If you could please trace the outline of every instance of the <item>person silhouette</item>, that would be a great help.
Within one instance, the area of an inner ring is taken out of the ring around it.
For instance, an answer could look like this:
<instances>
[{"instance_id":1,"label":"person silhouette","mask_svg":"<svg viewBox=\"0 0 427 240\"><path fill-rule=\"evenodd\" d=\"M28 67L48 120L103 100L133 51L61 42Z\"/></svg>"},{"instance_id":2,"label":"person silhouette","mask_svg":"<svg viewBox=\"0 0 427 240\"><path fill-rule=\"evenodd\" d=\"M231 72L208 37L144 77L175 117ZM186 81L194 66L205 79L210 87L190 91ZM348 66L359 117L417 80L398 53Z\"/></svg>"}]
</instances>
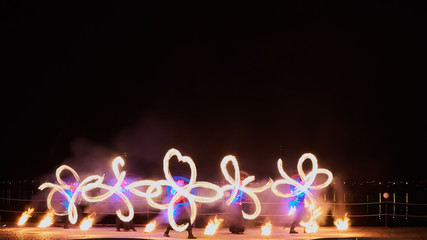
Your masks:
<instances>
[{"instance_id":1,"label":"person silhouette","mask_svg":"<svg viewBox=\"0 0 427 240\"><path fill-rule=\"evenodd\" d=\"M188 233L188 239L194 239L198 238L194 236L192 232L192 224L190 218L190 207L188 201L184 196L180 196L180 198L175 202L174 209L174 214L176 217L176 223L180 225L183 224L188 223L188 228L187 226L186 230ZM166 230L163 235L166 237L170 237L169 232L174 229L172 227L169 223L168 226ZM179 187L181 187L185 186L185 181L180 179L179 178L176 182ZM173 189L171 191L172 196L178 193Z\"/></svg>"}]
</instances>

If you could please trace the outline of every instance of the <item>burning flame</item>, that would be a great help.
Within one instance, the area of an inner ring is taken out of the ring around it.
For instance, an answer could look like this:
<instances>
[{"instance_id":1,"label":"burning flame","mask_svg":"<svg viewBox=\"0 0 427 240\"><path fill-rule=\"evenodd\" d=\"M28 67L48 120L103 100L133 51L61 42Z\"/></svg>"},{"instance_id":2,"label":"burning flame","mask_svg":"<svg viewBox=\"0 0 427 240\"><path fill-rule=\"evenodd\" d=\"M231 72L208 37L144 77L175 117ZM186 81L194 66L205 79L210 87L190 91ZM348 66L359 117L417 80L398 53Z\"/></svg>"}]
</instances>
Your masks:
<instances>
[{"instance_id":1,"label":"burning flame","mask_svg":"<svg viewBox=\"0 0 427 240\"><path fill-rule=\"evenodd\" d=\"M28 208L27 211L23 212L18 222L18 226L20 226L24 225L31 216L31 215L34 211L34 208Z\"/></svg>"},{"instance_id":2,"label":"burning flame","mask_svg":"<svg viewBox=\"0 0 427 240\"><path fill-rule=\"evenodd\" d=\"M269 236L271 233L272 225L270 221L268 222L264 225L261 228L263 237L264 236Z\"/></svg>"},{"instance_id":3,"label":"burning flame","mask_svg":"<svg viewBox=\"0 0 427 240\"><path fill-rule=\"evenodd\" d=\"M305 229L306 233L314 233L318 231L319 227L316 221L312 222L310 222L310 224L305 226Z\"/></svg>"},{"instance_id":4,"label":"burning flame","mask_svg":"<svg viewBox=\"0 0 427 240\"><path fill-rule=\"evenodd\" d=\"M348 224L350 219L348 218L347 217L347 212L344 217L344 220L340 218L339 218L333 223L337 226L337 230L347 230L349 226L349 224Z\"/></svg>"},{"instance_id":5,"label":"burning flame","mask_svg":"<svg viewBox=\"0 0 427 240\"><path fill-rule=\"evenodd\" d=\"M308 233L313 233L317 232L319 227L316 221L316 219L320 216L321 212L321 210L320 208L314 209L314 204L313 204L309 206L309 208L311 211L311 215L308 221L307 222L303 221L300 222L301 226L305 227L305 231Z\"/></svg>"},{"instance_id":6,"label":"burning flame","mask_svg":"<svg viewBox=\"0 0 427 240\"><path fill-rule=\"evenodd\" d=\"M148 224L146 226L144 231L145 233L149 233L153 231L156 225L156 220L152 221Z\"/></svg>"},{"instance_id":7,"label":"burning flame","mask_svg":"<svg viewBox=\"0 0 427 240\"><path fill-rule=\"evenodd\" d=\"M51 211L50 212L49 211L41 221L38 226L40 228L44 228L49 226L53 224L53 219L54 213L55 212Z\"/></svg>"},{"instance_id":8,"label":"burning flame","mask_svg":"<svg viewBox=\"0 0 427 240\"><path fill-rule=\"evenodd\" d=\"M224 220L220 218L218 219L216 215L215 218L210 220L209 221L205 229L204 235L208 235L213 236L211 235L215 234L215 233L219 226L223 221Z\"/></svg>"},{"instance_id":9,"label":"burning flame","mask_svg":"<svg viewBox=\"0 0 427 240\"><path fill-rule=\"evenodd\" d=\"M88 216L83 219L80 225L80 229L83 231L85 231L89 230L92 226L95 219L93 214L92 214Z\"/></svg>"}]
</instances>

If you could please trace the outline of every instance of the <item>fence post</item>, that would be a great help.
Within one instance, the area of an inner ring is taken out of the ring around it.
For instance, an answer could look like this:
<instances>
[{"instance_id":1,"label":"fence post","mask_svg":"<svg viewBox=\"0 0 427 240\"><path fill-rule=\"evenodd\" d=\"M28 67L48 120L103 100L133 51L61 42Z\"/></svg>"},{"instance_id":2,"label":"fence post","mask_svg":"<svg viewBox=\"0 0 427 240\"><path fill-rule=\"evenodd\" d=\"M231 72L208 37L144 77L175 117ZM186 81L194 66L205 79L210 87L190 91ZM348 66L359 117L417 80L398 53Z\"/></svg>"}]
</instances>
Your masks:
<instances>
[{"instance_id":1,"label":"fence post","mask_svg":"<svg viewBox=\"0 0 427 240\"><path fill-rule=\"evenodd\" d=\"M388 200L389 196L390 196L388 192L384 192L383 196L385 200L385 227L387 227L387 222L388 216L387 212L388 204Z\"/></svg>"}]
</instances>

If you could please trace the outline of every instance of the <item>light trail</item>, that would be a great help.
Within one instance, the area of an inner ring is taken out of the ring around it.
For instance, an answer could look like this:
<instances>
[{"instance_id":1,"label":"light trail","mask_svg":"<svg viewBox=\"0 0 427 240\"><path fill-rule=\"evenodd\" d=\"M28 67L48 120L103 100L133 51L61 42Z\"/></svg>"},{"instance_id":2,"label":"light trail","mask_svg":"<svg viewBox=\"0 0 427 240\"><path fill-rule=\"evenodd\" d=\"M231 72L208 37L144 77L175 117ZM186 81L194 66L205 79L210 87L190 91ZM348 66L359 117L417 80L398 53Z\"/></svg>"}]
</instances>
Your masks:
<instances>
[{"instance_id":1,"label":"light trail","mask_svg":"<svg viewBox=\"0 0 427 240\"><path fill-rule=\"evenodd\" d=\"M283 164L281 159L278 160L277 165L280 175L284 178L278 180L273 183L271 189L274 194L280 197L289 198L304 193L307 197L305 200L305 207L310 209L311 216L310 216L308 221L301 221L300 224L305 227L309 229L308 231L317 231L318 227L316 220L317 217L320 216L320 209L315 209L316 201L313 195L309 189L321 189L327 187L331 183L333 179L333 175L329 170L325 169L318 168L318 163L317 159L314 155L310 153L306 153L301 156L298 162L297 167L298 173L302 181L302 184L289 176L283 169ZM292 191L288 193L284 193L278 190L278 186L283 185L291 185L295 187L295 191ZM318 174L323 174L327 176L326 181L318 185L314 185L314 180ZM312 168L310 172L306 174L303 169L303 164L305 160L310 160L312 164Z\"/></svg>"},{"instance_id":2,"label":"light trail","mask_svg":"<svg viewBox=\"0 0 427 240\"><path fill-rule=\"evenodd\" d=\"M178 150L174 149L170 149L166 154L163 161L163 170L166 178L166 182L162 181L158 184L170 185L176 192L168 205L168 217L169 223L173 229L180 232L185 230L188 226L188 223L180 225L176 223L173 216L173 212L175 204L178 200L182 196L186 198L190 204L190 209L191 213L190 218L190 224L193 224L195 220L197 212L196 202L204 203L208 203L213 202L223 197L223 192L220 187L214 184L207 182L202 181L196 182L197 174L196 167L194 161L190 157L186 156L182 156ZM182 187L178 186L174 180L170 172L169 167L169 163L170 159L175 156L178 160L178 162L182 162L188 164L190 168L191 173L189 183ZM213 190L216 194L210 197L199 196L191 194L191 190L194 188L205 188ZM148 202L151 206L156 207L151 205L149 200Z\"/></svg>"},{"instance_id":3,"label":"light trail","mask_svg":"<svg viewBox=\"0 0 427 240\"><path fill-rule=\"evenodd\" d=\"M268 183L261 187L253 188L246 186L255 180L255 176L250 176L246 178L240 183L240 172L238 163L236 158L231 155L227 155L229 156L224 157L221 163L221 169L223 174L225 178L230 184L222 186L222 190L225 192L226 191L232 190L231 194L226 202L229 207L233 200L236 196L239 190L245 193L252 198L255 204L255 208L254 213L250 214L242 211L244 219L254 219L260 215L261 209L261 205L259 199L255 193L259 193L264 191L269 188L274 182L270 179ZM227 169L227 166L230 162L234 168L234 178L230 176L230 175Z\"/></svg>"},{"instance_id":4,"label":"light trail","mask_svg":"<svg viewBox=\"0 0 427 240\"><path fill-rule=\"evenodd\" d=\"M277 165L279 172L283 178L274 182L270 179L264 186L254 188L246 186L255 180L255 176L249 176L240 182L240 169L236 158L228 154L221 162L221 170L228 184L221 187L213 183L202 181L197 181L197 172L196 165L190 157L184 156L176 149L170 149L163 158L163 170L165 179L159 180L141 180L133 182L127 185L126 189L137 196L146 198L147 202L151 207L162 210L167 210L169 224L175 231L183 231L187 228L189 223L179 225L175 222L173 213L175 205L183 198L189 201L190 213L190 224L194 223L197 213L197 203L209 203L217 201L223 197L225 191L232 191L225 204L230 205L239 192L244 193L252 199L255 205L255 209L253 213L242 212L244 219L254 219L259 216L261 209L260 201L256 193L260 193L271 187L273 193L280 197L288 198L302 193L306 194L306 208L310 208L311 216L308 222L301 221L301 225L310 226L316 224L315 220L320 214L320 209L315 209L316 200L309 189L320 189L329 185L333 177L329 170L318 168L317 160L313 154L304 154L299 160L297 168L302 184L289 177L283 169L282 159L278 160ZM76 204L82 199L90 203L104 201L114 195L118 196L125 204L128 210L126 216L119 210L115 211L117 215L123 222L128 222L134 218L134 208L128 197L122 192L126 171L119 169L124 167L125 163L121 157L116 157L111 164L115 179L115 183L111 185L104 184L104 175L90 175L82 181L76 171L66 165L60 166L56 171L57 184L47 182L39 186L40 191L50 187L51 189L47 197L47 206L52 215L68 216L70 223L75 224L78 217ZM190 170L190 177L187 185L178 186L169 169L170 160L175 157L180 162L187 164ZM167 186L176 192L168 203L159 203L154 199L162 195L162 189ZM54 209L52 202L55 193L61 194L65 198L67 211ZM75 184L68 185L61 177L63 171L69 171L73 174ZM284 184L295 186L295 191L291 193L284 193L278 190L279 186ZM307 174L301 169L305 160L312 160L312 170ZM196 187L210 190L213 194L206 196L198 196L195 191ZM313 184L317 174L323 174L327 176L326 181L320 184ZM231 163L234 169L234 179L229 173L226 166Z\"/></svg>"}]
</instances>

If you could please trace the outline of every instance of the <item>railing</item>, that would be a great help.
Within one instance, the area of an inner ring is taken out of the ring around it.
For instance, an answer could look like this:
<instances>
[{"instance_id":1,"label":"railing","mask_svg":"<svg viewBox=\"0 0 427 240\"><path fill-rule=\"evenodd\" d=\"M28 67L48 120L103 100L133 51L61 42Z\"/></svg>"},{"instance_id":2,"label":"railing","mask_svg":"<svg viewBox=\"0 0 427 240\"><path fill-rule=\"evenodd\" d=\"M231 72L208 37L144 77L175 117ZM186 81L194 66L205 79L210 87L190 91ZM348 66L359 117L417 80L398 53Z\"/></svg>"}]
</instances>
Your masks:
<instances>
[{"instance_id":1,"label":"railing","mask_svg":"<svg viewBox=\"0 0 427 240\"><path fill-rule=\"evenodd\" d=\"M376 218L386 225L391 223L389 222L401 217L407 221L410 219L423 219L424 223L423 225L427 225L427 203L416 203L389 201L386 201L354 203L347 202L343 203L333 202L318 202L318 206L323 210L322 216L334 219L339 217L343 217L347 212L347 217L351 219L362 218ZM46 209L45 199L30 199L0 198L0 214L11 214L13 215L20 214L27 209L23 209L31 203L40 206L44 206L39 209L36 208L34 214L44 214ZM276 210L281 208L285 209L286 202L261 202L263 210L259 217L260 219L271 218L289 218L287 212ZM198 214L200 218L217 215L226 217L228 215L227 208L221 200L215 207L202 206ZM135 214L141 215L148 220L154 216L165 214L165 212L152 208L146 203L145 199L137 199L132 201L134 205L140 206L144 204L145 211L135 211ZM98 215L115 215L115 209L111 208L111 211L102 211L95 213ZM249 210L254 202L244 202ZM264 209L276 209L272 212ZM115 201L105 201L106 203Z\"/></svg>"}]
</instances>

